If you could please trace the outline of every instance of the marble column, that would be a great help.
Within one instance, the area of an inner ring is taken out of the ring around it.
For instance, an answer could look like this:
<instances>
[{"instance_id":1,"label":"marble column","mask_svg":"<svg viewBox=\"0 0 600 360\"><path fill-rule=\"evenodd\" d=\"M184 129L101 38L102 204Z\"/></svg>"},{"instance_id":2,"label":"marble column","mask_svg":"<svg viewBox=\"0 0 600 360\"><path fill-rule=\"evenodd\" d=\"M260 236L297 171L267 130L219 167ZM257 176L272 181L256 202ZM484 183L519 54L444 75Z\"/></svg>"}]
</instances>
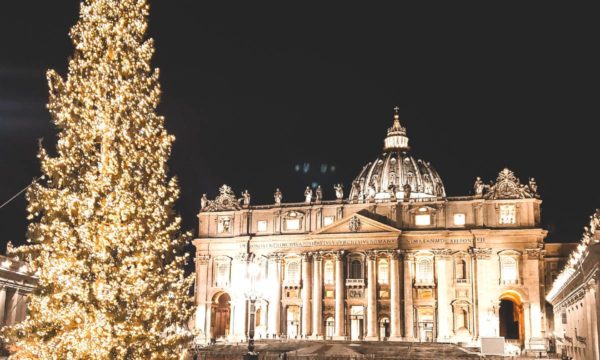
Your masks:
<instances>
[{"instance_id":1,"label":"marble column","mask_svg":"<svg viewBox=\"0 0 600 360\"><path fill-rule=\"evenodd\" d=\"M370 252L367 256L367 331L367 335L365 340L378 340L377 317L377 288L376 265L376 254Z\"/></svg>"},{"instance_id":2,"label":"marble column","mask_svg":"<svg viewBox=\"0 0 600 360\"><path fill-rule=\"evenodd\" d=\"M336 278L335 301L335 331L334 336L336 339L343 340L345 337L345 290L345 283L343 264L343 258L344 254L343 251L336 253L335 273Z\"/></svg>"},{"instance_id":3,"label":"marble column","mask_svg":"<svg viewBox=\"0 0 600 360\"><path fill-rule=\"evenodd\" d=\"M405 252L403 260L403 266L404 304L404 337L406 341L412 341L415 339L414 330L414 320L413 297L414 260L414 255Z\"/></svg>"},{"instance_id":4,"label":"marble column","mask_svg":"<svg viewBox=\"0 0 600 360\"><path fill-rule=\"evenodd\" d=\"M313 254L313 295L312 302L313 300L312 308L313 312L312 327L312 338L318 339L323 337L323 324L322 305L323 307L322 289L323 285L322 280L322 256L319 254Z\"/></svg>"},{"instance_id":5,"label":"marble column","mask_svg":"<svg viewBox=\"0 0 600 360\"><path fill-rule=\"evenodd\" d=\"M4 324L5 319L4 317L5 313L6 297L6 289L4 286L0 286L0 326L1 328Z\"/></svg>"},{"instance_id":6,"label":"marble column","mask_svg":"<svg viewBox=\"0 0 600 360\"><path fill-rule=\"evenodd\" d=\"M390 334L390 340L392 341L401 339L401 326L400 303L399 281L398 256L398 252L393 252L390 257L390 327L391 325Z\"/></svg>"},{"instance_id":7,"label":"marble column","mask_svg":"<svg viewBox=\"0 0 600 360\"><path fill-rule=\"evenodd\" d=\"M311 289L312 287L310 255L306 253L302 255L302 294L301 292L302 300L302 319L301 334L304 339L310 335L311 335L311 324L310 322L312 313L311 312Z\"/></svg>"},{"instance_id":8,"label":"marble column","mask_svg":"<svg viewBox=\"0 0 600 360\"><path fill-rule=\"evenodd\" d=\"M447 273L452 270L447 267L448 256L446 250L436 251L435 259L437 283L437 333L438 341L441 342L448 341L450 334L450 324L448 320L450 315L450 305L448 297L448 284Z\"/></svg>"},{"instance_id":9,"label":"marble column","mask_svg":"<svg viewBox=\"0 0 600 360\"><path fill-rule=\"evenodd\" d=\"M280 323L281 301L281 290L282 286L281 281L281 256L276 255L269 258L268 271L269 283L272 290L269 305L268 328L267 332L270 336L272 338L280 335Z\"/></svg>"}]
</instances>

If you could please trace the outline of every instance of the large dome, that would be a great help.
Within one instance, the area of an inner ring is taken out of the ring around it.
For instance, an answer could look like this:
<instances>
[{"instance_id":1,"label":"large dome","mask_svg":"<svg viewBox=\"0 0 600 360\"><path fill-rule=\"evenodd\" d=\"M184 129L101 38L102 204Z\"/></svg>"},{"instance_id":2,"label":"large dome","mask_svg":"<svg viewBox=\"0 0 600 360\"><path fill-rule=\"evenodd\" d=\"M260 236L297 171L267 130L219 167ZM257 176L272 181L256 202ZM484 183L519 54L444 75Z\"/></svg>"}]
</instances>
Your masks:
<instances>
[{"instance_id":1,"label":"large dome","mask_svg":"<svg viewBox=\"0 0 600 360\"><path fill-rule=\"evenodd\" d=\"M405 191L410 192L409 198L445 197L445 191L443 183L439 175L429 163L412 157L409 153L408 139L405 128L400 125L399 110L397 106L394 110L394 125L389 129L384 142L384 152L380 157L364 166L362 170L354 181L349 196L350 200L357 199L362 200L366 199L383 200L388 200L393 197L392 193L395 192L396 198L403 200ZM407 186L410 185L410 191Z\"/></svg>"}]
</instances>

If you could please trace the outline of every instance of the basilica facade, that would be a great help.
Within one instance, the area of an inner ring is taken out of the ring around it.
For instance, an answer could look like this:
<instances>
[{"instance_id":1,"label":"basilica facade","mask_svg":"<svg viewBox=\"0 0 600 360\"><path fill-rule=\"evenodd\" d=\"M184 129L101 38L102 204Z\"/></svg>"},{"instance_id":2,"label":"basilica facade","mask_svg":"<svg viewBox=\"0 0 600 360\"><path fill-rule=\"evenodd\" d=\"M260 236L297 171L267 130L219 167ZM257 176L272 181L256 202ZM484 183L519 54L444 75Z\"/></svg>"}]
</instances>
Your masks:
<instances>
[{"instance_id":1,"label":"basilica facade","mask_svg":"<svg viewBox=\"0 0 600 360\"><path fill-rule=\"evenodd\" d=\"M239 199L230 187L223 185L213 200L203 197L199 216L199 237L193 241L196 248L195 330L204 341L245 339L249 328L255 328L255 338L279 338L348 340L431 341L479 344L482 338L503 337L519 348L530 350L544 348L544 239L548 233L540 227L541 203L534 178L522 183L509 169L503 169L495 180L486 184L479 177L475 180L473 196L447 197L442 179L430 163L411 157L408 137L396 110L392 126L388 129L381 155L360 169L346 197L341 185L336 185L334 200L324 199L322 188L306 189L303 203L286 203L280 190L275 191L273 204L252 205L247 190Z\"/></svg>"}]
</instances>

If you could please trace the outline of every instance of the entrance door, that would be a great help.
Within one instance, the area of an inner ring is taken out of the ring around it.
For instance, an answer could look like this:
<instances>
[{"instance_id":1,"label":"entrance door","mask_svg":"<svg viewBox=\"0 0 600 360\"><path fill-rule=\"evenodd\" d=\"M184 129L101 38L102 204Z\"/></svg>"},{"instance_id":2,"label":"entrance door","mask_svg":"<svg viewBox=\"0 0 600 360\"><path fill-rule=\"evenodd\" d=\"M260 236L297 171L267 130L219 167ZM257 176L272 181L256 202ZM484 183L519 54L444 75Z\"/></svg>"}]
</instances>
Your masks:
<instances>
[{"instance_id":1,"label":"entrance door","mask_svg":"<svg viewBox=\"0 0 600 360\"><path fill-rule=\"evenodd\" d=\"M228 294L224 293L220 294L216 295L216 301L212 302L217 304L212 306L212 313L211 315L213 332L212 330L212 338L217 339L223 337L229 336L230 316L230 303L231 299Z\"/></svg>"},{"instance_id":2,"label":"entrance door","mask_svg":"<svg viewBox=\"0 0 600 360\"><path fill-rule=\"evenodd\" d=\"M508 341L513 340L517 342L521 340L522 336L521 330L522 326L521 322L522 316L522 308L520 305L509 299L503 299L500 301L499 316L499 328L500 336L505 337Z\"/></svg>"},{"instance_id":3,"label":"entrance door","mask_svg":"<svg viewBox=\"0 0 600 360\"><path fill-rule=\"evenodd\" d=\"M364 306L352 306L351 309L350 319L351 325L351 340L361 340L363 337L364 315Z\"/></svg>"},{"instance_id":4,"label":"entrance door","mask_svg":"<svg viewBox=\"0 0 600 360\"><path fill-rule=\"evenodd\" d=\"M419 340L422 342L429 342L433 341L434 337L434 324L433 307L420 307L418 310L418 324Z\"/></svg>"},{"instance_id":5,"label":"entrance door","mask_svg":"<svg viewBox=\"0 0 600 360\"><path fill-rule=\"evenodd\" d=\"M299 306L288 306L287 311L287 336L292 339L296 338L300 333L299 329L300 325L300 310Z\"/></svg>"}]
</instances>

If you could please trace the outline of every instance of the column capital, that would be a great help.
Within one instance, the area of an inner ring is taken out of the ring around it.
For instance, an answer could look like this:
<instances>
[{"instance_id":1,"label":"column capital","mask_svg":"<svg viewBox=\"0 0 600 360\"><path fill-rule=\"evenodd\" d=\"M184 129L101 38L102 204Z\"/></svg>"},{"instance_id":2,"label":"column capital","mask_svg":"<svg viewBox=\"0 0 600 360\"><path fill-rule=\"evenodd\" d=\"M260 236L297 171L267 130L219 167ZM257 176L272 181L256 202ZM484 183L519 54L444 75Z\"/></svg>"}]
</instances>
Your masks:
<instances>
[{"instance_id":1,"label":"column capital","mask_svg":"<svg viewBox=\"0 0 600 360\"><path fill-rule=\"evenodd\" d=\"M453 252L453 251L449 249L445 249L441 248L442 249L433 249L432 251L434 254L436 258L447 258L451 256Z\"/></svg>"},{"instance_id":2,"label":"column capital","mask_svg":"<svg viewBox=\"0 0 600 360\"><path fill-rule=\"evenodd\" d=\"M369 250L371 251L367 251L366 254L367 259L372 261L376 260L377 257L379 253L379 251L375 250Z\"/></svg>"},{"instance_id":3,"label":"column capital","mask_svg":"<svg viewBox=\"0 0 600 360\"><path fill-rule=\"evenodd\" d=\"M301 254L301 258L303 262L308 262L310 261L312 257L310 252L306 252Z\"/></svg>"},{"instance_id":4,"label":"column capital","mask_svg":"<svg viewBox=\"0 0 600 360\"><path fill-rule=\"evenodd\" d=\"M277 262L278 263L282 261L283 259L283 254L279 253L273 253L268 256L268 260Z\"/></svg>"},{"instance_id":5,"label":"column capital","mask_svg":"<svg viewBox=\"0 0 600 360\"><path fill-rule=\"evenodd\" d=\"M322 261L323 257L323 256L322 252L315 252L311 253L311 254L313 258L313 261L318 262Z\"/></svg>"},{"instance_id":6,"label":"column capital","mask_svg":"<svg viewBox=\"0 0 600 360\"><path fill-rule=\"evenodd\" d=\"M541 258L542 254L542 250L539 248L533 248L531 249L525 249L525 254L526 254L528 259L533 260L538 260Z\"/></svg>"},{"instance_id":7,"label":"column capital","mask_svg":"<svg viewBox=\"0 0 600 360\"><path fill-rule=\"evenodd\" d=\"M490 258L492 254L492 249L490 248L480 248L470 247L469 249L469 253L478 260L486 260Z\"/></svg>"},{"instance_id":8,"label":"column capital","mask_svg":"<svg viewBox=\"0 0 600 360\"><path fill-rule=\"evenodd\" d=\"M210 255L204 254L200 254L196 256L196 260L199 265L207 265L211 257Z\"/></svg>"},{"instance_id":9,"label":"column capital","mask_svg":"<svg viewBox=\"0 0 600 360\"><path fill-rule=\"evenodd\" d=\"M399 254L403 257L404 260L409 261L414 260L414 252L410 250L398 250Z\"/></svg>"},{"instance_id":10,"label":"column capital","mask_svg":"<svg viewBox=\"0 0 600 360\"><path fill-rule=\"evenodd\" d=\"M337 261L342 261L346 253L344 250L340 250L342 251L338 251L334 252L334 256L336 260Z\"/></svg>"}]
</instances>

